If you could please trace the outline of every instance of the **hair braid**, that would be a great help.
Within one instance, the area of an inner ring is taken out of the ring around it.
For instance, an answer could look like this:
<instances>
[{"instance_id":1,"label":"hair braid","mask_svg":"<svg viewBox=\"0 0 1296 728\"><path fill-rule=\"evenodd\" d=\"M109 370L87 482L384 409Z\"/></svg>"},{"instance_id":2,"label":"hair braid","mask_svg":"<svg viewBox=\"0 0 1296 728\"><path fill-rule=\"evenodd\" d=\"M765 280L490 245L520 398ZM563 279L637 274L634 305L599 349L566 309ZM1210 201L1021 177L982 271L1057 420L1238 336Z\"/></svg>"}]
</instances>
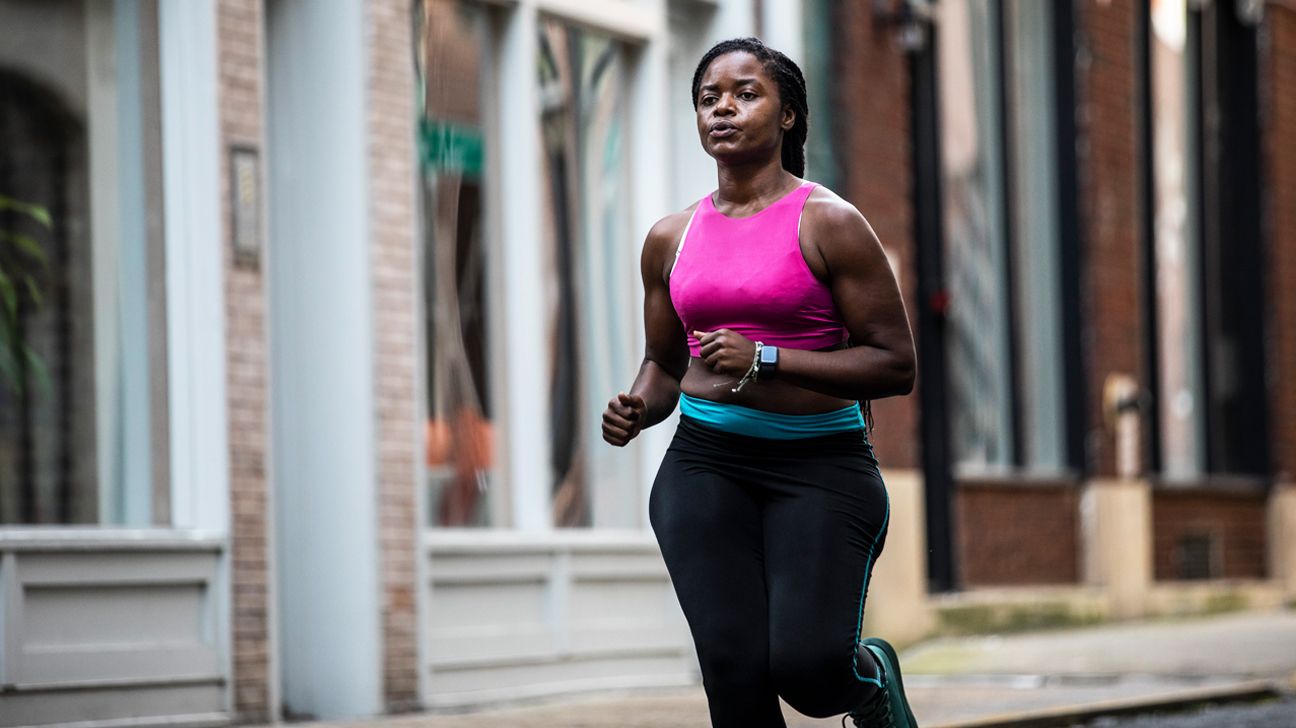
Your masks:
<instances>
[{"instance_id":1,"label":"hair braid","mask_svg":"<svg viewBox=\"0 0 1296 728\"><path fill-rule=\"evenodd\" d=\"M784 169L799 177L805 176L805 144L808 132L808 106L805 80L801 70L791 59L779 51L769 47L755 37L727 39L716 44L704 54L698 65L693 78L691 90L691 102L695 111L698 104L698 94L702 77L712 61L718 57L733 52L747 52L757 58L776 83L781 103L789 105L795 114L793 127L784 134L781 151L781 162Z\"/></svg>"}]
</instances>

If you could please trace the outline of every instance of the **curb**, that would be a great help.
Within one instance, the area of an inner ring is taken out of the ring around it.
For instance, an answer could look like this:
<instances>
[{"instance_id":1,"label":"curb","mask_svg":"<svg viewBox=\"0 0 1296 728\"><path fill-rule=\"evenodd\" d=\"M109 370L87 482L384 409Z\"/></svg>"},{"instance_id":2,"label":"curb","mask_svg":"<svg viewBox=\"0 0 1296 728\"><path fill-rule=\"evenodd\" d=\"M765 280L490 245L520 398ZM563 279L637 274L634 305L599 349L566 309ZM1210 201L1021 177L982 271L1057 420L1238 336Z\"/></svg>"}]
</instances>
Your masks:
<instances>
[{"instance_id":1,"label":"curb","mask_svg":"<svg viewBox=\"0 0 1296 728\"><path fill-rule=\"evenodd\" d=\"M1132 698L1079 705L1057 707L1028 712L1012 713L940 724L931 728L1069 728L1077 722L1092 720L1097 718L1144 713L1156 710L1184 710L1197 705L1250 702L1283 696L1284 692L1274 681L1256 680L1225 686L1195 689L1141 698Z\"/></svg>"}]
</instances>

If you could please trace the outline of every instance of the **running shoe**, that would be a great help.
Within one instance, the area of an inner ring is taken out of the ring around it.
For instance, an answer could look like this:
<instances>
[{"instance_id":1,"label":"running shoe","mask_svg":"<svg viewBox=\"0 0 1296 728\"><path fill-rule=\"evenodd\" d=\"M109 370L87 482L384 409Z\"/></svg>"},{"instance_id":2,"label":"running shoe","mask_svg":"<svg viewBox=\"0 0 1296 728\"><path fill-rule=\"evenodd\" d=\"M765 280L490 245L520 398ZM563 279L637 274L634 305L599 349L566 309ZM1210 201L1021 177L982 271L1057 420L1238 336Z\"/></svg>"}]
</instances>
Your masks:
<instances>
[{"instance_id":1,"label":"running shoe","mask_svg":"<svg viewBox=\"0 0 1296 728\"><path fill-rule=\"evenodd\" d=\"M863 706L843 716L841 726L846 727L846 720L850 719L854 728L899 728L893 717L890 699L885 689L879 689L874 692Z\"/></svg>"},{"instance_id":2,"label":"running shoe","mask_svg":"<svg viewBox=\"0 0 1296 728\"><path fill-rule=\"evenodd\" d=\"M899 661L894 649L889 643L879 638L868 638L859 643L860 659L864 657L863 651L867 649L881 669L882 687L866 705L848 715L855 720L856 728L919 728L905 697ZM879 704L885 702L885 709Z\"/></svg>"}]
</instances>

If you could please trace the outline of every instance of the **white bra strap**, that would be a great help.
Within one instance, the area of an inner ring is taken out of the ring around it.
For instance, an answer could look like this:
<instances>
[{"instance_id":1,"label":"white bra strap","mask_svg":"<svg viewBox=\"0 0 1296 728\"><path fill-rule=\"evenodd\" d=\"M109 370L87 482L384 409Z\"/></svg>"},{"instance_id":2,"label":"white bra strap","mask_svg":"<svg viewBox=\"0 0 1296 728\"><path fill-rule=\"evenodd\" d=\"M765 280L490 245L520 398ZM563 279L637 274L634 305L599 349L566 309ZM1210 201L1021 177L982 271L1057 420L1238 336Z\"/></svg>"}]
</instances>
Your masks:
<instances>
[{"instance_id":1,"label":"white bra strap","mask_svg":"<svg viewBox=\"0 0 1296 728\"><path fill-rule=\"evenodd\" d=\"M679 240L670 272L667 274L669 279L677 264L693 221L701 204L700 202L695 208Z\"/></svg>"}]
</instances>

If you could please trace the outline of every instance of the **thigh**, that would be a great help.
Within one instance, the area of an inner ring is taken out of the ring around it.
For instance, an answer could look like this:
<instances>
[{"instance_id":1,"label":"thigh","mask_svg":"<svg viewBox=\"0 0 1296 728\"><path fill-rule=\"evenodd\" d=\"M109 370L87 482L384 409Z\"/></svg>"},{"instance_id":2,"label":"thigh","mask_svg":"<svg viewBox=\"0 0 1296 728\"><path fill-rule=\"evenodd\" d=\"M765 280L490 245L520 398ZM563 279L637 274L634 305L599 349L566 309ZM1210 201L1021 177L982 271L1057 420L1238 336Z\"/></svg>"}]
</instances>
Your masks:
<instances>
[{"instance_id":1,"label":"thigh","mask_svg":"<svg viewBox=\"0 0 1296 728\"><path fill-rule=\"evenodd\" d=\"M662 463L650 497L650 519L696 646L713 725L717 728L782 728L784 723L769 672L769 629L762 545L761 508L748 490L725 474L721 455L689 452L672 447Z\"/></svg>"},{"instance_id":2,"label":"thigh","mask_svg":"<svg viewBox=\"0 0 1296 728\"><path fill-rule=\"evenodd\" d=\"M808 715L830 716L853 708L872 688L854 667L855 644L859 640L868 583L885 542L889 505L884 485L870 451L846 449L801 463L778 480L764 514L766 574L769 587L771 661L776 687L791 706Z\"/></svg>"}]
</instances>

